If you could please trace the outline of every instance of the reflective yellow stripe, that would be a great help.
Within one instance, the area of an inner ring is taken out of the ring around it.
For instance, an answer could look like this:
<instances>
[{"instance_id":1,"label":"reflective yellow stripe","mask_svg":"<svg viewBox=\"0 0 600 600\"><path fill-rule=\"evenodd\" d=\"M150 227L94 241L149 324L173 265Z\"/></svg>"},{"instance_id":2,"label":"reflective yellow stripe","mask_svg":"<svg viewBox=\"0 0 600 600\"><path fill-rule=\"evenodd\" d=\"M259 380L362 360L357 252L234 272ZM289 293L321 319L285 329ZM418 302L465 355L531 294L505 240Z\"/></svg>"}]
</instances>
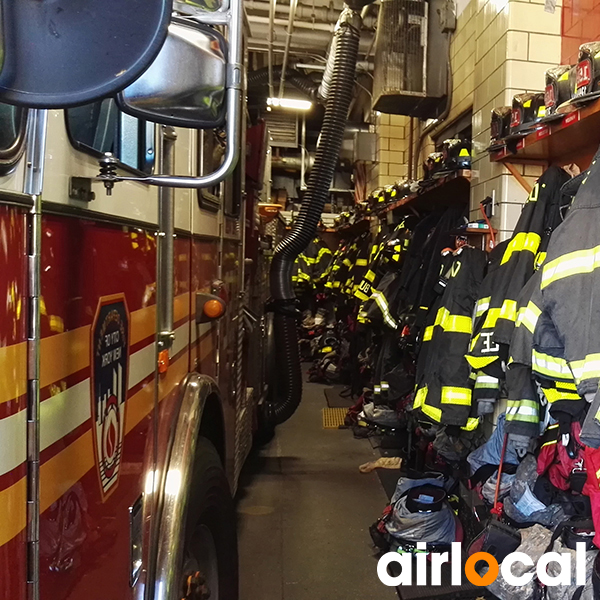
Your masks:
<instances>
[{"instance_id":1,"label":"reflective yellow stripe","mask_svg":"<svg viewBox=\"0 0 600 600\"><path fill-rule=\"evenodd\" d=\"M433 420L439 423L441 422L442 414L441 409L433 407L425 403L421 408L421 410L425 415L429 417Z\"/></svg>"},{"instance_id":2,"label":"reflective yellow stripe","mask_svg":"<svg viewBox=\"0 0 600 600\"><path fill-rule=\"evenodd\" d=\"M541 289L543 289L552 283L561 279L577 274L590 273L600 266L600 245L593 248L572 252L551 261L544 266L542 274Z\"/></svg>"},{"instance_id":3,"label":"reflective yellow stripe","mask_svg":"<svg viewBox=\"0 0 600 600\"><path fill-rule=\"evenodd\" d=\"M538 319L542 311L531 301L526 306L519 309L516 322L517 328L522 324L532 333L534 333L535 327Z\"/></svg>"},{"instance_id":4,"label":"reflective yellow stripe","mask_svg":"<svg viewBox=\"0 0 600 600\"><path fill-rule=\"evenodd\" d=\"M356 266L367 266L368 263L367 259L360 258L356 260Z\"/></svg>"},{"instance_id":5,"label":"reflective yellow stripe","mask_svg":"<svg viewBox=\"0 0 600 600\"><path fill-rule=\"evenodd\" d=\"M484 329L491 329L495 327L497 320L500 316L501 308L493 308L488 310L483 326Z\"/></svg>"},{"instance_id":6,"label":"reflective yellow stripe","mask_svg":"<svg viewBox=\"0 0 600 600\"><path fill-rule=\"evenodd\" d=\"M543 443L541 447L545 447L550 445L557 444L557 440L552 440L545 443Z\"/></svg>"},{"instance_id":7,"label":"reflective yellow stripe","mask_svg":"<svg viewBox=\"0 0 600 600\"><path fill-rule=\"evenodd\" d=\"M441 395L441 404L449 404L465 406L471 406L471 397L472 393L470 388L442 386Z\"/></svg>"},{"instance_id":8,"label":"reflective yellow stripe","mask_svg":"<svg viewBox=\"0 0 600 600\"><path fill-rule=\"evenodd\" d=\"M356 289L354 292L354 296L363 301L366 301L370 298L359 289Z\"/></svg>"},{"instance_id":9,"label":"reflective yellow stripe","mask_svg":"<svg viewBox=\"0 0 600 600\"><path fill-rule=\"evenodd\" d=\"M429 326L425 329L423 337L423 341L428 341L432 340L434 327L433 326Z\"/></svg>"},{"instance_id":10,"label":"reflective yellow stripe","mask_svg":"<svg viewBox=\"0 0 600 600\"><path fill-rule=\"evenodd\" d=\"M327 254L330 255L332 254L330 250L327 248L324 247L320 249L318 254L317 257L317 261L321 259L323 255Z\"/></svg>"},{"instance_id":11,"label":"reflective yellow stripe","mask_svg":"<svg viewBox=\"0 0 600 600\"><path fill-rule=\"evenodd\" d=\"M416 393L414 398L413 405L413 409L420 408L424 403L427 393L428 389L426 385L425 387L419 388Z\"/></svg>"},{"instance_id":12,"label":"reflective yellow stripe","mask_svg":"<svg viewBox=\"0 0 600 600\"><path fill-rule=\"evenodd\" d=\"M469 352L472 351L475 347L478 340L480 336L480 334L478 334L473 337L472 338L469 345Z\"/></svg>"},{"instance_id":13,"label":"reflective yellow stripe","mask_svg":"<svg viewBox=\"0 0 600 600\"><path fill-rule=\"evenodd\" d=\"M559 377L563 379L573 379L573 374L567 363L564 359L551 356L533 349L532 352L532 370L540 374L548 376L551 378Z\"/></svg>"},{"instance_id":14,"label":"reflective yellow stripe","mask_svg":"<svg viewBox=\"0 0 600 600\"><path fill-rule=\"evenodd\" d=\"M535 401L527 400L508 400L507 403L506 417L507 421L518 421L535 423L539 422L539 416L538 405Z\"/></svg>"},{"instance_id":15,"label":"reflective yellow stripe","mask_svg":"<svg viewBox=\"0 0 600 600\"><path fill-rule=\"evenodd\" d=\"M428 388L429 387L425 386L416 391L412 409L419 410L424 414L429 417L436 422L441 422L442 413L441 409L430 406L425 402L428 392Z\"/></svg>"},{"instance_id":16,"label":"reflective yellow stripe","mask_svg":"<svg viewBox=\"0 0 600 600\"><path fill-rule=\"evenodd\" d=\"M520 232L515 235L508 245L501 260L501 264L504 264L509 261L513 253L523 251L528 251L535 254L537 252L541 239L539 234L532 232Z\"/></svg>"},{"instance_id":17,"label":"reflective yellow stripe","mask_svg":"<svg viewBox=\"0 0 600 600\"><path fill-rule=\"evenodd\" d=\"M512 321L514 322L516 320L517 312L517 302L509 299L505 299L502 306L500 310L499 318Z\"/></svg>"},{"instance_id":18,"label":"reflective yellow stripe","mask_svg":"<svg viewBox=\"0 0 600 600\"><path fill-rule=\"evenodd\" d=\"M434 324L434 326L440 326L445 331L472 334L472 321L470 316L451 315L449 311L443 307L438 310Z\"/></svg>"},{"instance_id":19,"label":"reflective yellow stripe","mask_svg":"<svg viewBox=\"0 0 600 600\"><path fill-rule=\"evenodd\" d=\"M373 282L375 278L375 274L373 271L369 270L364 276L368 281Z\"/></svg>"},{"instance_id":20,"label":"reflective yellow stripe","mask_svg":"<svg viewBox=\"0 0 600 600\"><path fill-rule=\"evenodd\" d=\"M475 310L476 317L480 317L481 316L489 309L489 305L491 300L491 297L487 297L479 299L476 305Z\"/></svg>"},{"instance_id":21,"label":"reflective yellow stripe","mask_svg":"<svg viewBox=\"0 0 600 600\"><path fill-rule=\"evenodd\" d=\"M478 370L482 369L487 366L494 362L498 358L497 356L487 357L477 357L470 355L465 355L465 357L468 362L473 369Z\"/></svg>"},{"instance_id":22,"label":"reflective yellow stripe","mask_svg":"<svg viewBox=\"0 0 600 600\"><path fill-rule=\"evenodd\" d=\"M546 252L539 252L536 257L535 259L534 266L535 270L538 270L540 267L545 261L547 254Z\"/></svg>"},{"instance_id":23,"label":"reflective yellow stripe","mask_svg":"<svg viewBox=\"0 0 600 600\"><path fill-rule=\"evenodd\" d=\"M475 386L476 389L499 389L499 379L494 377L489 376L482 374L478 374L476 379Z\"/></svg>"},{"instance_id":24,"label":"reflective yellow stripe","mask_svg":"<svg viewBox=\"0 0 600 600\"><path fill-rule=\"evenodd\" d=\"M480 423L480 419L478 418L473 417L469 417L465 426L464 426L460 428L466 431L472 431L476 429L479 425Z\"/></svg>"},{"instance_id":25,"label":"reflective yellow stripe","mask_svg":"<svg viewBox=\"0 0 600 600\"><path fill-rule=\"evenodd\" d=\"M562 400L580 400L579 394L571 392L567 392L555 389L556 388L543 388L543 392L547 399L550 404Z\"/></svg>"},{"instance_id":26,"label":"reflective yellow stripe","mask_svg":"<svg viewBox=\"0 0 600 600\"><path fill-rule=\"evenodd\" d=\"M588 354L585 359L571 362L570 365L576 382L578 382L594 378L600 377L600 353Z\"/></svg>"},{"instance_id":27,"label":"reflective yellow stripe","mask_svg":"<svg viewBox=\"0 0 600 600\"><path fill-rule=\"evenodd\" d=\"M352 267L352 262L347 258L343 260L343 264L348 267Z\"/></svg>"},{"instance_id":28,"label":"reflective yellow stripe","mask_svg":"<svg viewBox=\"0 0 600 600\"><path fill-rule=\"evenodd\" d=\"M384 321L387 325L393 329L397 329L398 325L391 315L389 309L387 301L384 295L376 290L372 291L372 297L376 302L382 313Z\"/></svg>"},{"instance_id":29,"label":"reflective yellow stripe","mask_svg":"<svg viewBox=\"0 0 600 600\"><path fill-rule=\"evenodd\" d=\"M577 391L577 387L575 383L571 382L558 381L554 383L556 389L565 391L570 392L575 392Z\"/></svg>"},{"instance_id":30,"label":"reflective yellow stripe","mask_svg":"<svg viewBox=\"0 0 600 600\"><path fill-rule=\"evenodd\" d=\"M398 253L397 253L393 255L392 258L393 261L398 262L400 258L400 254Z\"/></svg>"}]
</instances>

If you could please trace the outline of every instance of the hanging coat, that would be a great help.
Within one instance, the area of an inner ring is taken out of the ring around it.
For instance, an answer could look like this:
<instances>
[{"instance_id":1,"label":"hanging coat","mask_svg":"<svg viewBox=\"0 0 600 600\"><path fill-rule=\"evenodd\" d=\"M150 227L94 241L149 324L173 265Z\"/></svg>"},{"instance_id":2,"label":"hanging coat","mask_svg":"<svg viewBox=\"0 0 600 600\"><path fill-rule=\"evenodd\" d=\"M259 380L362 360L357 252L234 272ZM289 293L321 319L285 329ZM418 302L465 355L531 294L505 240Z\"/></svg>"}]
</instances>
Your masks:
<instances>
[{"instance_id":1,"label":"hanging coat","mask_svg":"<svg viewBox=\"0 0 600 600\"><path fill-rule=\"evenodd\" d=\"M447 282L436 311L431 311L424 330L423 339L429 348L422 358L419 354L417 369L420 376L413 406L414 410L437 423L466 427L473 430L478 424L478 419L472 416L472 397L473 381L470 376L470 367L465 357L472 331L472 321L473 311L483 277L487 260L485 252L471 247L465 247L458 250L444 278Z\"/></svg>"},{"instance_id":2,"label":"hanging coat","mask_svg":"<svg viewBox=\"0 0 600 600\"><path fill-rule=\"evenodd\" d=\"M496 361L507 358L503 353L510 342L517 314L517 299L523 287L543 260L547 239L542 246L542 239L548 236L549 222L557 222L560 218L548 217L547 211L553 215L560 212L563 184L570 180L570 176L561 168L553 166L544 172L534 186L523 209L512 236L504 251L499 268L493 273L493 285L485 285L485 292L489 297L488 308L469 349L469 361L473 368L487 370L487 367Z\"/></svg>"}]
</instances>

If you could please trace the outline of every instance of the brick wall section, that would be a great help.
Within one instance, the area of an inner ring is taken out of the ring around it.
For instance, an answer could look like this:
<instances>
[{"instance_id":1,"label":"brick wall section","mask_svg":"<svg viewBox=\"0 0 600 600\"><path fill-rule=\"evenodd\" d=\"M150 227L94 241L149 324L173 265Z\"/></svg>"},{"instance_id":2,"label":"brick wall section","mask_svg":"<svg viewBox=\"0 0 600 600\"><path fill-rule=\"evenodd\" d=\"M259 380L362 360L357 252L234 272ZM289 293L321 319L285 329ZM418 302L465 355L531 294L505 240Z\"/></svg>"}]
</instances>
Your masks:
<instances>
[{"instance_id":1,"label":"brick wall section","mask_svg":"<svg viewBox=\"0 0 600 600\"><path fill-rule=\"evenodd\" d=\"M399 180L402 180L408 176L408 142L409 138L408 127L410 119L405 116L381 114L375 116L375 131L377 135L377 148L376 163L370 168L368 190L370 191L377 188L392 184Z\"/></svg>"}]
</instances>

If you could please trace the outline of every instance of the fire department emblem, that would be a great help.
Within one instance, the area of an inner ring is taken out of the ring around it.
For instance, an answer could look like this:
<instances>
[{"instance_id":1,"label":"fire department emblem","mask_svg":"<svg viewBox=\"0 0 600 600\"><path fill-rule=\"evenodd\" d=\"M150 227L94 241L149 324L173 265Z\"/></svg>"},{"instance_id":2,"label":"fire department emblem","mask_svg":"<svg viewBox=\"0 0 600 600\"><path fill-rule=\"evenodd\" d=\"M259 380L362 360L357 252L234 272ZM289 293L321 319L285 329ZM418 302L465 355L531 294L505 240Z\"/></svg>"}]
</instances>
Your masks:
<instances>
[{"instance_id":1,"label":"fire department emblem","mask_svg":"<svg viewBox=\"0 0 600 600\"><path fill-rule=\"evenodd\" d=\"M129 340L129 315L124 296L113 296L100 299L92 329L91 396L94 446L96 462L103 500L115 489L118 483L123 447L126 402L128 386Z\"/></svg>"}]
</instances>

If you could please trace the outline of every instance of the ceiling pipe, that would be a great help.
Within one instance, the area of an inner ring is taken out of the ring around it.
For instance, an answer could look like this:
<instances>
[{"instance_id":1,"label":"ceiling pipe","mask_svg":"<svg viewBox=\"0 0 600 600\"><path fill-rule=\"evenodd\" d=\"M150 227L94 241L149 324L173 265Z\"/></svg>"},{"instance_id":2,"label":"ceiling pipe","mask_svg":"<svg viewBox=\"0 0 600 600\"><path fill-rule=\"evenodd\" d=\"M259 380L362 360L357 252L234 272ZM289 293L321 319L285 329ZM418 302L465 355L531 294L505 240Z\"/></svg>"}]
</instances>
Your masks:
<instances>
[{"instance_id":1,"label":"ceiling pipe","mask_svg":"<svg viewBox=\"0 0 600 600\"><path fill-rule=\"evenodd\" d=\"M326 6L322 7L314 7L298 3L296 10L296 16L298 19L307 20L324 23L335 23L341 11ZM253 0L245 0L244 5L248 14L256 13L270 13L270 3ZM289 15L290 9L290 5L276 5L276 12L282 14Z\"/></svg>"},{"instance_id":2,"label":"ceiling pipe","mask_svg":"<svg viewBox=\"0 0 600 600\"><path fill-rule=\"evenodd\" d=\"M293 26L298 29L308 29L318 31L325 31L331 33L333 33L335 25L326 23L314 23L296 20ZM248 15L248 21L251 23L269 24L270 28L276 26L285 27L288 22L282 19L275 18L272 23L269 17L254 15Z\"/></svg>"},{"instance_id":3,"label":"ceiling pipe","mask_svg":"<svg viewBox=\"0 0 600 600\"><path fill-rule=\"evenodd\" d=\"M341 11L327 6L315 7L298 3L295 14L296 18L296 27L298 27L298 20L303 20L311 23L328 23L335 24ZM244 5L249 16L258 13L263 13L264 16L270 13L270 3L256 0L245 0ZM370 14L366 14L363 23L363 29L373 29L376 24L376 17ZM288 16L290 11L290 6L286 4L276 6L276 13Z\"/></svg>"},{"instance_id":4,"label":"ceiling pipe","mask_svg":"<svg viewBox=\"0 0 600 600\"><path fill-rule=\"evenodd\" d=\"M326 51L331 41L332 37L331 33L322 31L305 29L295 35L291 43L289 52L295 54L318 54L323 55ZM268 52L268 46L269 26L261 23L255 22L251 24L251 36L248 42L250 48L254 51ZM284 39L286 35L285 28L275 25L273 48L274 51L283 51L285 47L285 43L276 38ZM372 32L366 31L362 31L359 49L362 56L368 51L374 36Z\"/></svg>"},{"instance_id":5,"label":"ceiling pipe","mask_svg":"<svg viewBox=\"0 0 600 600\"><path fill-rule=\"evenodd\" d=\"M326 68L326 64L310 63L305 63L299 62L295 64L295 68L298 69L310 70L323 72ZM357 64L357 71L361 71L372 72L374 69L374 64L372 60L370 61L359 61Z\"/></svg>"},{"instance_id":6,"label":"ceiling pipe","mask_svg":"<svg viewBox=\"0 0 600 600\"><path fill-rule=\"evenodd\" d=\"M295 15L296 9L298 4L298 0L290 0L290 8L288 24L286 34L286 40L283 59L282 62L282 66L279 89L279 98L281 99L283 96L285 84L285 80L287 65L293 32Z\"/></svg>"},{"instance_id":7,"label":"ceiling pipe","mask_svg":"<svg viewBox=\"0 0 600 600\"><path fill-rule=\"evenodd\" d=\"M271 169L281 171L281 170L297 172L302 172L304 166L305 173L312 169L314 162L314 155L307 152L303 159L302 155L296 155L273 157L271 164Z\"/></svg>"},{"instance_id":8,"label":"ceiling pipe","mask_svg":"<svg viewBox=\"0 0 600 600\"><path fill-rule=\"evenodd\" d=\"M268 39L269 43L268 50L268 73L269 97L274 97L273 70L273 37L275 17L276 7L276 0L270 0L269 5L269 35Z\"/></svg>"}]
</instances>

